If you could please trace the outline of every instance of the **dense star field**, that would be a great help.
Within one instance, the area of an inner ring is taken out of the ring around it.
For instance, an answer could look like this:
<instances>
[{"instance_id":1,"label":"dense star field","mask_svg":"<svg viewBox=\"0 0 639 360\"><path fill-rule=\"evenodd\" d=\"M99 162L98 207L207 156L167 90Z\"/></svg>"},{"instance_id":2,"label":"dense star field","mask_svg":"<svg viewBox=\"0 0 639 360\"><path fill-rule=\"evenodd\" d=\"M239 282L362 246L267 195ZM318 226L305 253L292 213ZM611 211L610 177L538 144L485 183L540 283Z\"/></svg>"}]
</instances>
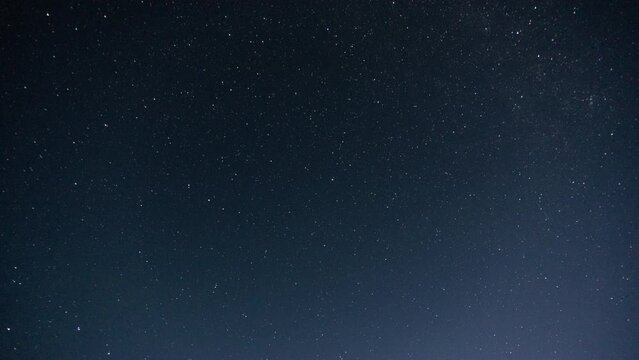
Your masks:
<instances>
[{"instance_id":1,"label":"dense star field","mask_svg":"<svg viewBox=\"0 0 639 360\"><path fill-rule=\"evenodd\" d=\"M523 359L639 359L639 4L633 1L443 1L201 2L115 1L39 3L27 0L0 3L0 359L226 359L254 360L354 359Z\"/></svg>"}]
</instances>

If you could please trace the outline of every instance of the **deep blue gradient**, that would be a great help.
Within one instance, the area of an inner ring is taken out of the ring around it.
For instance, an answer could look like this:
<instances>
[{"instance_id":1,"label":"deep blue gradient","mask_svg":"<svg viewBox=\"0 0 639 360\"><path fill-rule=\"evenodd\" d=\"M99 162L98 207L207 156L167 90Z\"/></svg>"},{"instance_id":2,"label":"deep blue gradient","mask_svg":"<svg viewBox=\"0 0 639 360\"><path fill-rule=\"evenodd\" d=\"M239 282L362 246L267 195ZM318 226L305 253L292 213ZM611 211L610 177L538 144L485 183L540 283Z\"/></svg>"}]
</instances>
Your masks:
<instances>
[{"instance_id":1,"label":"deep blue gradient","mask_svg":"<svg viewBox=\"0 0 639 360\"><path fill-rule=\"evenodd\" d=\"M0 7L0 359L393 359L639 360L639 23L637 2L500 1L483 4L471 1L289 2L145 2L43 3L5 0Z\"/></svg>"}]
</instances>

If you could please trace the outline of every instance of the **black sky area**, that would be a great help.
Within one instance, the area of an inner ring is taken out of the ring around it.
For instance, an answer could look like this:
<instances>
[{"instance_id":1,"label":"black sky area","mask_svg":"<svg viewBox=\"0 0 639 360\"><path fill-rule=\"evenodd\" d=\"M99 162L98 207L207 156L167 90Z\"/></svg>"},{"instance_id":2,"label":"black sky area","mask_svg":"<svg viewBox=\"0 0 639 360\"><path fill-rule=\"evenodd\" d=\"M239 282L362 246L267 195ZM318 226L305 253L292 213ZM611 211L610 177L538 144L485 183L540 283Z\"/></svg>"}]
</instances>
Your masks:
<instances>
[{"instance_id":1,"label":"black sky area","mask_svg":"<svg viewBox=\"0 0 639 360\"><path fill-rule=\"evenodd\" d=\"M38 2L0 1L0 359L129 359L352 360L639 359L639 3L632 1L273 1L175 2L141 1Z\"/></svg>"}]
</instances>

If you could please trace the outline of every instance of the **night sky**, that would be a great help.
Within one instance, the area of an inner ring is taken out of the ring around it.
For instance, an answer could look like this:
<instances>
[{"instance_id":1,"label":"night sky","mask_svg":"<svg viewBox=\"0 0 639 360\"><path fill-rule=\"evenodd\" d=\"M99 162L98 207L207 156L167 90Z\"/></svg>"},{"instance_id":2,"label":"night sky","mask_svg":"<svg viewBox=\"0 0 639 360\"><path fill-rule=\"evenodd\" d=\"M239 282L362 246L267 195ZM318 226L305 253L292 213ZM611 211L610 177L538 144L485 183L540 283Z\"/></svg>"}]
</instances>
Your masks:
<instances>
[{"instance_id":1,"label":"night sky","mask_svg":"<svg viewBox=\"0 0 639 360\"><path fill-rule=\"evenodd\" d=\"M113 1L40 3L26 0L0 2L0 359L338 359L524 359L639 359L639 4L634 1L444 1L200 2Z\"/></svg>"}]
</instances>

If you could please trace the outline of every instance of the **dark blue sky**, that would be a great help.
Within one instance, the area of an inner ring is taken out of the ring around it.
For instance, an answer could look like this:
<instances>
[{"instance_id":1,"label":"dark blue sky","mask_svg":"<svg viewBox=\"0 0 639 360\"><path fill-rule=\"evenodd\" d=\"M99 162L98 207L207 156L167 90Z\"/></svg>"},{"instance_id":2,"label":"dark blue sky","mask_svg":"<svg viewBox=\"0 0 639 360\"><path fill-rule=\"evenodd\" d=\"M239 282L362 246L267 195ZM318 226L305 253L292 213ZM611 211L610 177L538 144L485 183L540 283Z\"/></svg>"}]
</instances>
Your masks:
<instances>
[{"instance_id":1,"label":"dark blue sky","mask_svg":"<svg viewBox=\"0 0 639 360\"><path fill-rule=\"evenodd\" d=\"M459 1L301 2L73 2L50 4L17 0L0 4L0 355L4 359L531 359L639 359L638 257L639 223L639 9L634 2L503 1L487 3Z\"/></svg>"}]
</instances>

